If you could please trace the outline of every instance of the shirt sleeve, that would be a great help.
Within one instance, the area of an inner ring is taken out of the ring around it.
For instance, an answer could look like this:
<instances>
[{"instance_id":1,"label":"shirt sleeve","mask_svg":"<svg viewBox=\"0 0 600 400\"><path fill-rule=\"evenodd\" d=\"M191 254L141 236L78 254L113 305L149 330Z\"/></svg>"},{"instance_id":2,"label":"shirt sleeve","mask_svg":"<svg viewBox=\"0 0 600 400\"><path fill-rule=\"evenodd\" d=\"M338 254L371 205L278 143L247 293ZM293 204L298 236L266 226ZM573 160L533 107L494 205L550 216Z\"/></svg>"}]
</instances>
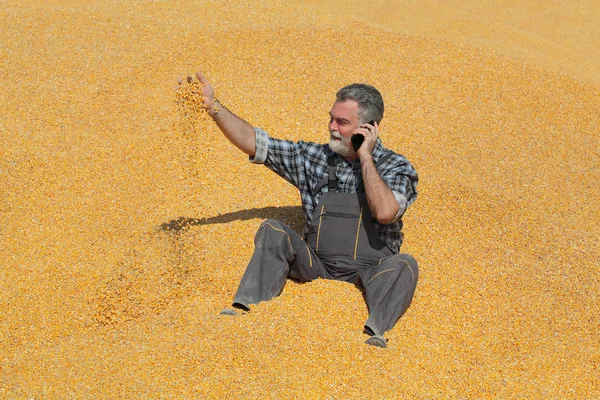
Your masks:
<instances>
[{"instance_id":1,"label":"shirt sleeve","mask_svg":"<svg viewBox=\"0 0 600 400\"><path fill-rule=\"evenodd\" d=\"M397 213L392 222L397 222L405 212L409 205L413 203L416 199L417 193L416 185L417 187L418 177L415 170L409 162L401 156L400 157L395 164L384 173L382 174L382 178L391 189L398 203L399 208Z\"/></svg>"},{"instance_id":2,"label":"shirt sleeve","mask_svg":"<svg viewBox=\"0 0 600 400\"><path fill-rule=\"evenodd\" d=\"M269 138L266 132L259 128L254 128L255 132L256 142L255 155L248 158L252 163L259 164L264 164L266 160L268 153L268 142Z\"/></svg>"},{"instance_id":3,"label":"shirt sleeve","mask_svg":"<svg viewBox=\"0 0 600 400\"><path fill-rule=\"evenodd\" d=\"M300 188L306 185L306 180L304 168L304 156L305 149L304 142L300 142L296 143L289 140L276 139L269 136L265 131L260 128L255 128L256 140L256 151L254 157L249 157L250 161L257 164L263 164L296 187Z\"/></svg>"},{"instance_id":4,"label":"shirt sleeve","mask_svg":"<svg viewBox=\"0 0 600 400\"><path fill-rule=\"evenodd\" d=\"M395 197L398 204L399 208L397 213L391 222L392 223L393 223L399 220L406 210L408 206L406 196L396 191L392 190L392 192Z\"/></svg>"}]
</instances>

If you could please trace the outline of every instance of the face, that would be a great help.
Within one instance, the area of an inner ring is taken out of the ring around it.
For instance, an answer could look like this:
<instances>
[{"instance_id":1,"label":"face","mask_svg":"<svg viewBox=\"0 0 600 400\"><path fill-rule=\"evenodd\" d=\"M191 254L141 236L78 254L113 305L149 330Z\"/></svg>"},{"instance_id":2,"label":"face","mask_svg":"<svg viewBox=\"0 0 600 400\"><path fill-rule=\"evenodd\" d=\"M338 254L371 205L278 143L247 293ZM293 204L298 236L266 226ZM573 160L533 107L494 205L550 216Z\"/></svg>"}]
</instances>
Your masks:
<instances>
[{"instance_id":1,"label":"face","mask_svg":"<svg viewBox=\"0 0 600 400\"><path fill-rule=\"evenodd\" d=\"M330 112L329 132L331 136L329 146L335 152L343 156L353 156L355 153L351 145L351 141L352 132L360 126L360 119L358 113L358 102L351 100L343 102L335 102Z\"/></svg>"}]
</instances>

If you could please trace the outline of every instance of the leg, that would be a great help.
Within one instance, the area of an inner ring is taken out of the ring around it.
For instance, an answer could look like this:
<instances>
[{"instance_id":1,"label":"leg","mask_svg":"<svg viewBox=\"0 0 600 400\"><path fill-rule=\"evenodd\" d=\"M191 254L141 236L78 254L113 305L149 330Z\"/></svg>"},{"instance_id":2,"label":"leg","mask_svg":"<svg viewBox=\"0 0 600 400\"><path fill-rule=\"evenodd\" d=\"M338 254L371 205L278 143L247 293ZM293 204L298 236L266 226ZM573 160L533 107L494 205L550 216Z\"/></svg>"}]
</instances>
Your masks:
<instances>
[{"instance_id":1,"label":"leg","mask_svg":"<svg viewBox=\"0 0 600 400\"><path fill-rule=\"evenodd\" d=\"M385 332L391 329L409 307L415 290L418 278L418 270L417 263L413 257L407 254L397 254L384 259L377 265L361 272L359 284L364 288L365 296L370 315L365 325L365 329L369 334L380 336Z\"/></svg>"},{"instance_id":2,"label":"leg","mask_svg":"<svg viewBox=\"0 0 600 400\"><path fill-rule=\"evenodd\" d=\"M255 236L255 250L243 276L234 299L233 306L248 310L249 305L269 300L281 293L288 277L301 281L311 281L321 276L322 266L320 261L298 234L280 221L269 219L262 223Z\"/></svg>"}]
</instances>

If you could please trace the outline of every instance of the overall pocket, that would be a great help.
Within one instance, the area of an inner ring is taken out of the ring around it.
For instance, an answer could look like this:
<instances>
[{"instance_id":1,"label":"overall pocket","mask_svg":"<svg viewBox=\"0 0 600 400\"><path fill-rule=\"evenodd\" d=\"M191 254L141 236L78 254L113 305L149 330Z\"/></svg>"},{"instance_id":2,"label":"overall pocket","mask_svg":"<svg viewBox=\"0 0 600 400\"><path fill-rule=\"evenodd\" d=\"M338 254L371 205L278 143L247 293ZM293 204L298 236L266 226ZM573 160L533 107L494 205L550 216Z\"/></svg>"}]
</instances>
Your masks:
<instances>
[{"instance_id":1,"label":"overall pocket","mask_svg":"<svg viewBox=\"0 0 600 400\"><path fill-rule=\"evenodd\" d=\"M362 208L354 206L340 205L323 205L318 215L317 234L315 249L317 254L332 256L341 256L355 258L356 254L358 240L361 232Z\"/></svg>"}]
</instances>

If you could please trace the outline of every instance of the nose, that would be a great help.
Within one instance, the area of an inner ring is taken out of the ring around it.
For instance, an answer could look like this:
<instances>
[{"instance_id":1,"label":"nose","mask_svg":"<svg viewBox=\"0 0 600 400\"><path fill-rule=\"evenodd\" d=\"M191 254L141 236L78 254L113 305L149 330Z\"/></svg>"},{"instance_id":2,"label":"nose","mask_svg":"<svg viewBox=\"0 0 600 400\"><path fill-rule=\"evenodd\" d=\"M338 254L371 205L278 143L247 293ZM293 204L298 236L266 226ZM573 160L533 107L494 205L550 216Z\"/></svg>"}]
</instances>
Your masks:
<instances>
[{"instance_id":1,"label":"nose","mask_svg":"<svg viewBox=\"0 0 600 400\"><path fill-rule=\"evenodd\" d=\"M332 131L336 131L340 130L337 128L339 128L337 124L333 118L331 118L329 122L329 130Z\"/></svg>"}]
</instances>

